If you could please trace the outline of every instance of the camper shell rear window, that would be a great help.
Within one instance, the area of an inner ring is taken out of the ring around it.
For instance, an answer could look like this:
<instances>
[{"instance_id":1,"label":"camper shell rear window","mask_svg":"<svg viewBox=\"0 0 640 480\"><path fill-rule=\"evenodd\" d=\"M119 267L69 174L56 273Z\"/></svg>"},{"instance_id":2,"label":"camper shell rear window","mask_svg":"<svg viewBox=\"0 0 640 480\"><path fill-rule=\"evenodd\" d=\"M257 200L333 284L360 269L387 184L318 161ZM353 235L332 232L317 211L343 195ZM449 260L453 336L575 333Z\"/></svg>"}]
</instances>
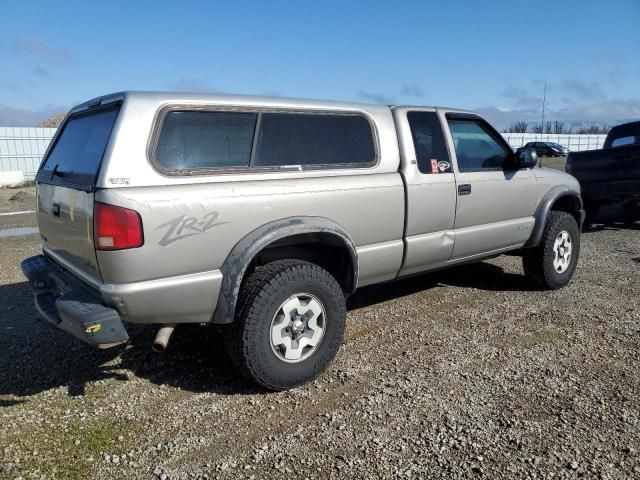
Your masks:
<instances>
[{"instance_id":1,"label":"camper shell rear window","mask_svg":"<svg viewBox=\"0 0 640 480\"><path fill-rule=\"evenodd\" d=\"M120 106L116 105L71 115L61 127L61 131L56 137L36 176L38 182L69 187L87 191L93 190L111 133L119 112Z\"/></svg>"}]
</instances>

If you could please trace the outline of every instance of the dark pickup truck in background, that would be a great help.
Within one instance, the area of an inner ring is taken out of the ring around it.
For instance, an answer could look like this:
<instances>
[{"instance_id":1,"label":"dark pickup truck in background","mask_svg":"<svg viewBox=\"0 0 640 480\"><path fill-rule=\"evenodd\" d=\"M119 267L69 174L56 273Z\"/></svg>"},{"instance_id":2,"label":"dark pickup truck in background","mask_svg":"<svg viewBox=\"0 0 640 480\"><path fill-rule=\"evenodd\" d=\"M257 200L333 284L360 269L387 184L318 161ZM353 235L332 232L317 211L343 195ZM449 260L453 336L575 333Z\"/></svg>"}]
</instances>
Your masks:
<instances>
[{"instance_id":1,"label":"dark pickup truck in background","mask_svg":"<svg viewBox=\"0 0 640 480\"><path fill-rule=\"evenodd\" d=\"M606 137L603 149L569 153L566 163L566 172L577 178L581 185L582 195L587 216L586 223L591 223L596 219L599 209L605 205L617 205L622 206L623 218L624 223L632 223L640 218L640 121L635 121L617 126L612 128Z\"/></svg>"}]
</instances>

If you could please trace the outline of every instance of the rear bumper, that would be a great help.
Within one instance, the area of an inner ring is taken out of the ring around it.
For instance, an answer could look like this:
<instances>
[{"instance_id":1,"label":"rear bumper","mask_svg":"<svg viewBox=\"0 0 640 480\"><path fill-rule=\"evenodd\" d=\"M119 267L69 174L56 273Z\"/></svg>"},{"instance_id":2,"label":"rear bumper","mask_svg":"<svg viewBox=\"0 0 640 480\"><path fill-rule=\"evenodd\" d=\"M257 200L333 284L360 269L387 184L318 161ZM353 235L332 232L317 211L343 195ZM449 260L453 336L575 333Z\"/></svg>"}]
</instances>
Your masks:
<instances>
[{"instance_id":1,"label":"rear bumper","mask_svg":"<svg viewBox=\"0 0 640 480\"><path fill-rule=\"evenodd\" d=\"M24 260L21 264L21 269L34 288L35 304L41 316L50 324L71 334L82 341L101 348L105 348L126 342L129 338L123 322L117 311L103 305L100 294L86 285L44 256L40 255Z\"/></svg>"},{"instance_id":2,"label":"rear bumper","mask_svg":"<svg viewBox=\"0 0 640 480\"><path fill-rule=\"evenodd\" d=\"M74 266L69 264L62 258L44 247L45 256L32 257L43 259L37 262L49 267L44 270L53 270L82 289L91 293L95 303L101 304L115 310L123 321L130 323L162 324L167 323L210 323L216 307L223 277L220 270L215 270L129 283L99 283L88 278L81 277L79 271L76 275ZM33 259L26 259L23 264L31 263ZM23 267L24 272L28 279L30 274ZM25 267L29 270L39 270L34 267Z\"/></svg>"}]
</instances>

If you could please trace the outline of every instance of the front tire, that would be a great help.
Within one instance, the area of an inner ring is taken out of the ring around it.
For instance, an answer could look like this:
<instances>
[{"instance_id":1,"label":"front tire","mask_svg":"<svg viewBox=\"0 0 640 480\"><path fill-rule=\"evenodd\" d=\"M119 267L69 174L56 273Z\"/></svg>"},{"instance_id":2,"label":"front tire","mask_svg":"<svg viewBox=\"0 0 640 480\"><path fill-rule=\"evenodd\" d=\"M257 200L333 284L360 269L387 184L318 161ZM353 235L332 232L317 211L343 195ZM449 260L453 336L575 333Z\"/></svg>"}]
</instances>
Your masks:
<instances>
[{"instance_id":1,"label":"front tire","mask_svg":"<svg viewBox=\"0 0 640 480\"><path fill-rule=\"evenodd\" d=\"M324 371L333 359L342 341L346 318L346 304L344 295L336 279L327 271L315 264L296 260L281 260L257 268L246 281L240 292L236 321L231 325L227 342L228 351L236 367L247 377L266 389L278 391L293 388L311 381Z\"/></svg>"},{"instance_id":2,"label":"front tire","mask_svg":"<svg viewBox=\"0 0 640 480\"><path fill-rule=\"evenodd\" d=\"M569 283L574 273L578 261L580 249L580 230L574 217L566 212L558 211L551 211L539 246L526 252L523 258L523 266L525 274L539 287L550 290L561 288Z\"/></svg>"}]
</instances>

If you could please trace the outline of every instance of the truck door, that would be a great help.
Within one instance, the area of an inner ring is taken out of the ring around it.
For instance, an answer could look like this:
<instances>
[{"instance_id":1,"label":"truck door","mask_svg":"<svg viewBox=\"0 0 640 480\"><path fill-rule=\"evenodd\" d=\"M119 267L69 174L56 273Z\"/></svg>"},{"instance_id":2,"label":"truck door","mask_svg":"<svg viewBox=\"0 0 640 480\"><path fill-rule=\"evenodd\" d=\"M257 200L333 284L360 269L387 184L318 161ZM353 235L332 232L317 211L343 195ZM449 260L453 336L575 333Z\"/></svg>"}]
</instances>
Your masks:
<instances>
[{"instance_id":1,"label":"truck door","mask_svg":"<svg viewBox=\"0 0 640 480\"><path fill-rule=\"evenodd\" d=\"M513 151L499 133L477 115L464 113L440 111L441 116L448 126L446 133L455 162L454 168L456 180L455 246L451 260L459 260L498 252L522 246L530 236L533 227L536 197L536 179L531 169L520 169L516 167Z\"/></svg>"},{"instance_id":2,"label":"truck door","mask_svg":"<svg viewBox=\"0 0 640 480\"><path fill-rule=\"evenodd\" d=\"M406 186L405 255L399 274L406 275L430 269L445 264L453 252L454 240L454 227L456 196L456 184L446 140L439 116L435 108L419 108L397 107L393 111L399 138L401 158L401 170Z\"/></svg>"}]
</instances>

